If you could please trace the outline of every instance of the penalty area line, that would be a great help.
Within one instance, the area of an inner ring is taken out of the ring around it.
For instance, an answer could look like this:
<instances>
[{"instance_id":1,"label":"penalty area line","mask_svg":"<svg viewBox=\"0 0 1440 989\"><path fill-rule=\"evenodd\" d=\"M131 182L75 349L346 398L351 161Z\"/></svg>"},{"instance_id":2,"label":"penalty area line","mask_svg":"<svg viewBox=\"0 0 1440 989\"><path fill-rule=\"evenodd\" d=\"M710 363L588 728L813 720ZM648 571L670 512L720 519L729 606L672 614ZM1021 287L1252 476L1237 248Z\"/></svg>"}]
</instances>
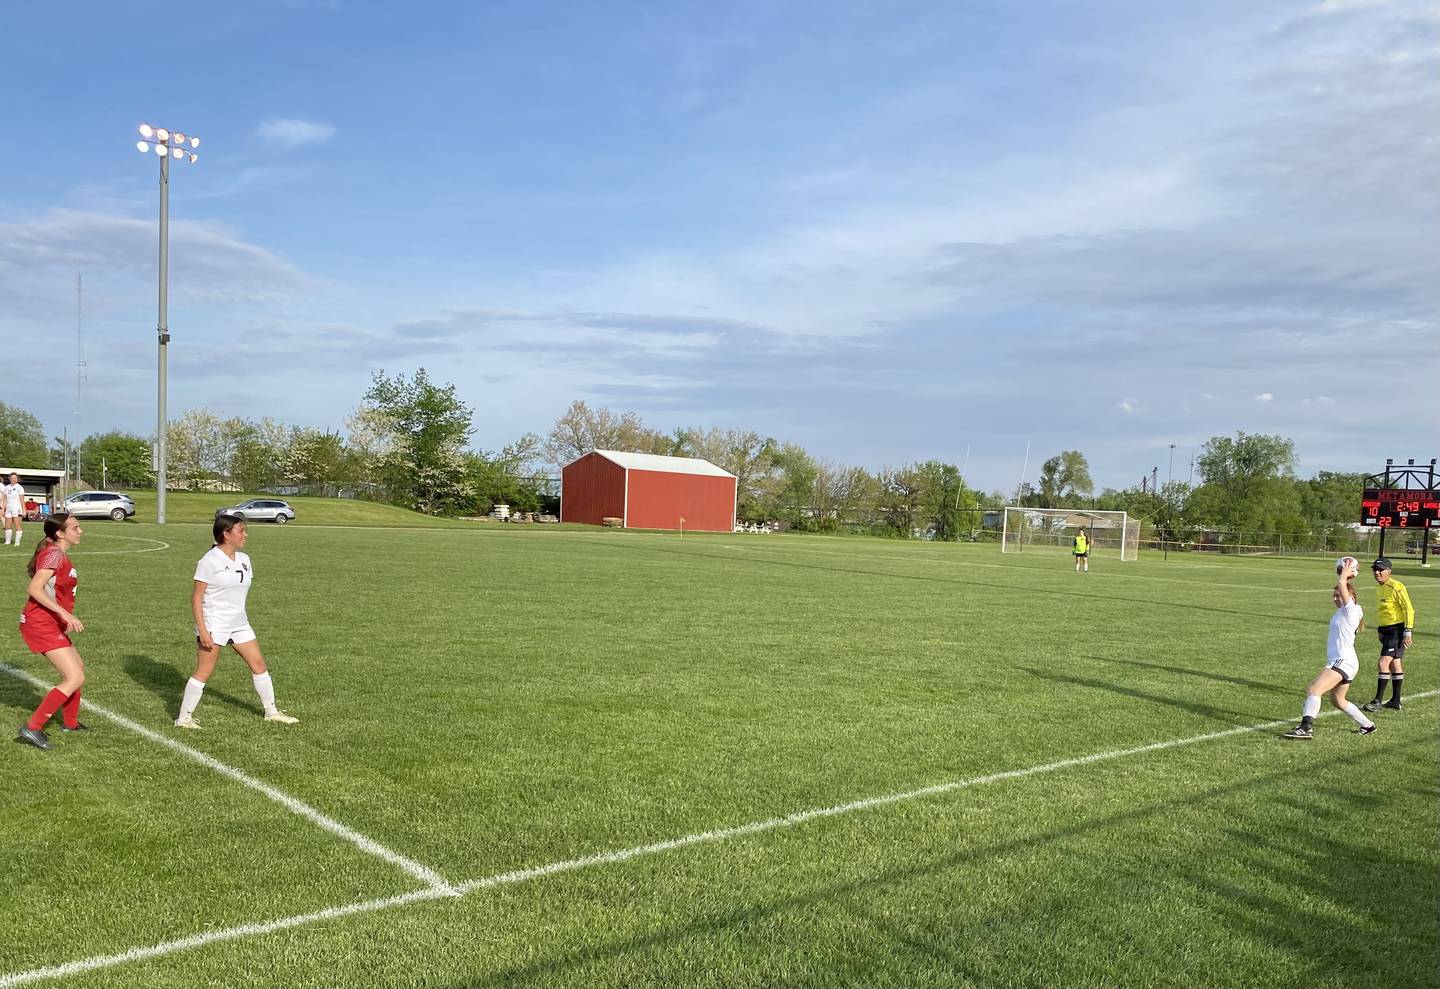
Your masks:
<instances>
[{"instance_id":1,"label":"penalty area line","mask_svg":"<svg viewBox=\"0 0 1440 989\"><path fill-rule=\"evenodd\" d=\"M404 856L341 823L302 801L242 771L178 741L171 739L101 705L85 700L85 709L259 793L364 852L379 858L402 870L439 895L458 895L457 891L438 873L422 864ZM0 662L0 672L45 691L50 686L24 671Z\"/></svg>"},{"instance_id":2,"label":"penalty area line","mask_svg":"<svg viewBox=\"0 0 1440 989\"><path fill-rule=\"evenodd\" d=\"M725 828L691 834L659 842L569 859L462 882L446 888L432 887L392 897L362 901L314 912L216 930L111 954L0 976L0 989L110 968L139 960L157 958L219 942L261 936L314 923L467 894L474 891L519 884L557 874L626 861L688 847L724 841L801 825L808 822L929 797L992 783L1019 779L1267 730L1294 723L1292 718L1092 754L813 809ZM1440 689L1412 694L1411 701L1438 696ZM1326 719L1343 713L1332 709L1317 716Z\"/></svg>"}]
</instances>

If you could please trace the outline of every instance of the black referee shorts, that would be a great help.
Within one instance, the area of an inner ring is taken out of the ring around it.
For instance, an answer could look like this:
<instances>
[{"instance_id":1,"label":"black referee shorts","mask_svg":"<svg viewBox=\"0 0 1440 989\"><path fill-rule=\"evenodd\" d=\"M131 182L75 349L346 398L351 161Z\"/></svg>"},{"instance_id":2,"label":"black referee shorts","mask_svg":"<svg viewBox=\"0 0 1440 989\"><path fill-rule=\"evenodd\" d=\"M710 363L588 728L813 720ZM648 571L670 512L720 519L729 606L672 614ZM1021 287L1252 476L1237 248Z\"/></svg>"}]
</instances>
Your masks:
<instances>
[{"instance_id":1,"label":"black referee shorts","mask_svg":"<svg viewBox=\"0 0 1440 989\"><path fill-rule=\"evenodd\" d=\"M1381 645L1381 657L1385 658L1402 659L1405 653L1404 638L1404 627L1402 623L1383 626L1378 627L1378 633Z\"/></svg>"}]
</instances>

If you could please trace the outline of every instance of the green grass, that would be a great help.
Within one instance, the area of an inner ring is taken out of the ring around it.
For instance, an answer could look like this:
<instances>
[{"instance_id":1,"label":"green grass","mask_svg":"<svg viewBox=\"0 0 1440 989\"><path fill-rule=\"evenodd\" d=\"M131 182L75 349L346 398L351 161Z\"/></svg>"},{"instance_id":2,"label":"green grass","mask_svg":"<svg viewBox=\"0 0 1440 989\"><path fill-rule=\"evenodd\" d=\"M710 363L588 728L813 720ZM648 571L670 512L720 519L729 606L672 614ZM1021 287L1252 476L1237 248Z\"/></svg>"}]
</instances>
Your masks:
<instances>
[{"instance_id":1,"label":"green grass","mask_svg":"<svg viewBox=\"0 0 1440 989\"><path fill-rule=\"evenodd\" d=\"M1324 652L1330 577L1325 561L1150 558L1075 575L1058 552L1001 556L995 548L820 537L676 536L464 525L422 531L254 526L249 549L258 571L249 609L295 729L262 724L244 664L227 653L199 711L203 733L168 728L194 657L186 601L195 559L209 546L207 527L94 524L77 554L90 698L258 777L456 883L857 799L1293 717ZM356 985L1430 986L1440 965L1440 698L1415 698L1370 738L1351 734L1344 716L1322 719L1312 744L1285 743L1266 730L991 783L758 833L96 969L72 980L95 986ZM0 895L0 987L11 973L411 891L416 880L251 791L118 726L93 717L94 733L57 738L56 750L4 749L0 812L8 878ZM1432 572L1400 566L1421 614L1406 691L1436 689L1433 624L1440 605ZM37 689L0 675L0 716L18 724L38 700ZM50 681L49 666L13 639L0 658ZM1375 642L1366 631L1355 699L1369 698ZM0 558L18 606L22 554Z\"/></svg>"}]
</instances>

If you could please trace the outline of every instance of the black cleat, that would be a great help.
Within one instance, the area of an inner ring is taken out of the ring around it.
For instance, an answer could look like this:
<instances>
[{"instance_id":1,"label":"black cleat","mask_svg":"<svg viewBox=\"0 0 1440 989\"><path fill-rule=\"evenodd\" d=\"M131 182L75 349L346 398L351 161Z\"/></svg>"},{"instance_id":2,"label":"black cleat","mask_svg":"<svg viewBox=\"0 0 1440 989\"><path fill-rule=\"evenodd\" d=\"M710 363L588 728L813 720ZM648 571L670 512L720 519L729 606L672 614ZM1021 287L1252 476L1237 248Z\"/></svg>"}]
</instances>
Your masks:
<instances>
[{"instance_id":1,"label":"black cleat","mask_svg":"<svg viewBox=\"0 0 1440 989\"><path fill-rule=\"evenodd\" d=\"M91 730L86 724L77 722L77 724L73 727L62 725L61 731L66 733L87 732Z\"/></svg>"},{"instance_id":2,"label":"black cleat","mask_svg":"<svg viewBox=\"0 0 1440 989\"><path fill-rule=\"evenodd\" d=\"M1281 736L1286 739L1305 740L1313 739L1313 730L1302 726L1295 728Z\"/></svg>"},{"instance_id":3,"label":"black cleat","mask_svg":"<svg viewBox=\"0 0 1440 989\"><path fill-rule=\"evenodd\" d=\"M51 746L43 730L35 730L27 727L21 727L16 737L16 741L23 742L42 750L49 750Z\"/></svg>"},{"instance_id":4,"label":"black cleat","mask_svg":"<svg viewBox=\"0 0 1440 989\"><path fill-rule=\"evenodd\" d=\"M1378 725L1372 724L1367 727L1360 727L1354 730L1354 732L1363 735L1373 734L1377 729Z\"/></svg>"},{"instance_id":5,"label":"black cleat","mask_svg":"<svg viewBox=\"0 0 1440 989\"><path fill-rule=\"evenodd\" d=\"M1397 712L1402 710L1402 706L1400 702L1390 701L1382 705L1384 709L1388 710L1397 711Z\"/></svg>"},{"instance_id":6,"label":"black cleat","mask_svg":"<svg viewBox=\"0 0 1440 989\"><path fill-rule=\"evenodd\" d=\"M1362 710L1373 713L1379 711L1384 705L1382 701L1378 698L1370 701L1362 705Z\"/></svg>"}]
</instances>

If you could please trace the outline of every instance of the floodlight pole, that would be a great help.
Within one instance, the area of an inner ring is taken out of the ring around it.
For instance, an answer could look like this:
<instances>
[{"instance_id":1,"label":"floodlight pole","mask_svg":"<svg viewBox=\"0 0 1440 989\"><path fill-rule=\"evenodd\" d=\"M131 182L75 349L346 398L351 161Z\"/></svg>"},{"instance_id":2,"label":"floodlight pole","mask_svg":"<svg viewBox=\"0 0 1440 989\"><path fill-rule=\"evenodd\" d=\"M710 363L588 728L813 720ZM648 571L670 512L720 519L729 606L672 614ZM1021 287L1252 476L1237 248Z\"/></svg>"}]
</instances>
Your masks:
<instances>
[{"instance_id":1,"label":"floodlight pole","mask_svg":"<svg viewBox=\"0 0 1440 989\"><path fill-rule=\"evenodd\" d=\"M169 153L161 156L160 176L157 341L158 347L157 370L157 433L156 448L157 524L166 524L167 414L168 348L169 341L167 307L168 299L168 211Z\"/></svg>"}]
</instances>

